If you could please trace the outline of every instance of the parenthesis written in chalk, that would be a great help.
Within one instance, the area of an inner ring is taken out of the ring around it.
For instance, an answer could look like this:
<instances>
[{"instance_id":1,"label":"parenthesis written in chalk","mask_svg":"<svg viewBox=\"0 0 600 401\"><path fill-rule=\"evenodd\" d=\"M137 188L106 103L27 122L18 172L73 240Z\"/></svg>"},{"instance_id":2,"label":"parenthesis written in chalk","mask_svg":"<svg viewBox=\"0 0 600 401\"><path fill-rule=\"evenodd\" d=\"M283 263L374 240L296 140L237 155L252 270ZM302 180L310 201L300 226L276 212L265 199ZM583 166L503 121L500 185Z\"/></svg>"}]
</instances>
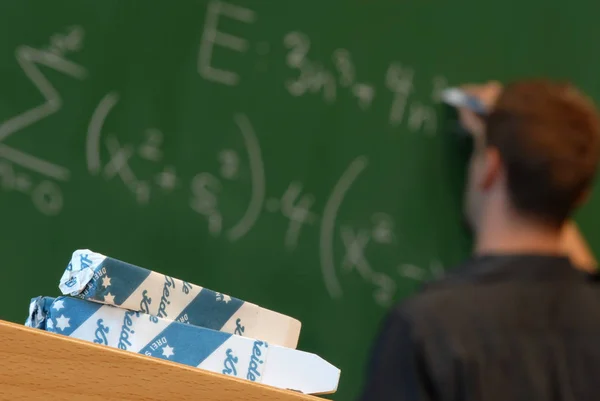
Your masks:
<instances>
[{"instance_id":1,"label":"parenthesis written in chalk","mask_svg":"<svg viewBox=\"0 0 600 401\"><path fill-rule=\"evenodd\" d=\"M336 274L336 268L334 254L334 234L337 216L339 210L347 193L360 174L364 171L368 164L368 160L366 156L357 156L351 163L335 185L325 206L321 222L320 233L320 261L322 273L325 285L328 292L333 299L340 299L343 295L342 288Z\"/></svg>"},{"instance_id":2,"label":"parenthesis written in chalk","mask_svg":"<svg viewBox=\"0 0 600 401\"><path fill-rule=\"evenodd\" d=\"M100 142L103 125L110 112L118 102L120 96L115 92L111 92L104 96L94 111L90 120L87 131L86 146L86 157L88 170L91 174L96 175L100 172L101 167L100 154Z\"/></svg>"},{"instance_id":3,"label":"parenthesis written in chalk","mask_svg":"<svg viewBox=\"0 0 600 401\"><path fill-rule=\"evenodd\" d=\"M246 235L254 225L260 216L265 198L266 192L265 174L264 167L260 145L257 136L249 119L244 113L237 113L234 117L234 121L243 136L248 155L251 175L251 181L252 189L250 202L243 216L232 228L228 230L227 236L232 241L236 241Z\"/></svg>"}]
</instances>

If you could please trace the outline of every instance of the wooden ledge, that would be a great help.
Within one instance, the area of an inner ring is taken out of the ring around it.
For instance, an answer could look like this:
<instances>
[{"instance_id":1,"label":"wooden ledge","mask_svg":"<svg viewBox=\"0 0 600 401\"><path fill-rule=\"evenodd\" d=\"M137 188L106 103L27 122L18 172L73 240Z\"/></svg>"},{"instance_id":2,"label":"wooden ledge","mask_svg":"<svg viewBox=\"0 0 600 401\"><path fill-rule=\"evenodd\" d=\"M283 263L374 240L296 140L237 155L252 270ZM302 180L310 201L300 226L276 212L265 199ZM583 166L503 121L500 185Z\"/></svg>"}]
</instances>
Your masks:
<instances>
[{"instance_id":1,"label":"wooden ledge","mask_svg":"<svg viewBox=\"0 0 600 401\"><path fill-rule=\"evenodd\" d=\"M158 359L38 330L0 320L0 400L21 400L138 401L198 400L209 401L254 401L258 400L281 401L323 401L319 398L283 390Z\"/></svg>"}]
</instances>

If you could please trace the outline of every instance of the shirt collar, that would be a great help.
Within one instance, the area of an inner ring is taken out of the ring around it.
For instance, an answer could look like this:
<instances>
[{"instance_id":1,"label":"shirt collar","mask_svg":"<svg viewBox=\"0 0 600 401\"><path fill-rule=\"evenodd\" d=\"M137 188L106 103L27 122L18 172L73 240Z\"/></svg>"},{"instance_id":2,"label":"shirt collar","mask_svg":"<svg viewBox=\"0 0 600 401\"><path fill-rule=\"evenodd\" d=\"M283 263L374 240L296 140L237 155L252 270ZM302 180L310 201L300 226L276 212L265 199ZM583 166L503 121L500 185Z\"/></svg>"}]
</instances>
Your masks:
<instances>
[{"instance_id":1,"label":"shirt collar","mask_svg":"<svg viewBox=\"0 0 600 401\"><path fill-rule=\"evenodd\" d=\"M584 273L576 270L568 257L563 255L541 254L486 254L482 255L475 255L468 260L460 275L464 275L471 278L496 281L508 279L513 280L543 280L563 279L567 277L577 277Z\"/></svg>"}]
</instances>

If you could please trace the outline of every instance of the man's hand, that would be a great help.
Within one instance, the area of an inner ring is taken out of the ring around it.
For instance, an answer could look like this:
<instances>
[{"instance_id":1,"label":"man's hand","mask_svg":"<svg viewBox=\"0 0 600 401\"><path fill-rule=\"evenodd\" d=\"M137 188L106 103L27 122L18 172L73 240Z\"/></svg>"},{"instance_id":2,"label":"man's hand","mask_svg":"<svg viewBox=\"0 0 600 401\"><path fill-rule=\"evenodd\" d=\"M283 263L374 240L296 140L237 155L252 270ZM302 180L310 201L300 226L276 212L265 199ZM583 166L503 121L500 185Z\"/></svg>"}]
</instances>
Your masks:
<instances>
[{"instance_id":1,"label":"man's hand","mask_svg":"<svg viewBox=\"0 0 600 401\"><path fill-rule=\"evenodd\" d=\"M461 86L464 91L478 98L490 112L494 107L503 89L502 85L496 81L490 81L485 84L469 84ZM477 142L481 142L485 131L484 121L476 114L472 111L464 108L458 108L461 125L472 135L473 135Z\"/></svg>"},{"instance_id":2,"label":"man's hand","mask_svg":"<svg viewBox=\"0 0 600 401\"><path fill-rule=\"evenodd\" d=\"M593 254L574 221L568 221L563 228L561 239L561 246L564 252L568 255L572 262L578 269L590 272L596 271L597 267L597 262Z\"/></svg>"}]
</instances>

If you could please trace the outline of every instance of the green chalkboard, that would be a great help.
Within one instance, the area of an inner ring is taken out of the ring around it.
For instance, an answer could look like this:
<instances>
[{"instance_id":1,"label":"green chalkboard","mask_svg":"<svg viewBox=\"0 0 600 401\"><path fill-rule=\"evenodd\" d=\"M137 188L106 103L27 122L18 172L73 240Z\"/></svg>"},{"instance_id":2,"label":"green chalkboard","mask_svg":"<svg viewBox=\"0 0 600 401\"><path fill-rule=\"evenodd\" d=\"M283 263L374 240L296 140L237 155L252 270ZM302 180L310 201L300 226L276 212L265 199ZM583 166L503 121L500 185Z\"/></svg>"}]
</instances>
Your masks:
<instances>
[{"instance_id":1,"label":"green chalkboard","mask_svg":"<svg viewBox=\"0 0 600 401\"><path fill-rule=\"evenodd\" d=\"M320 355L343 370L337 400L351 400L360 390L364 363L381 318L390 305L414 292L420 284L466 257L470 240L461 226L460 209L464 154L461 140L452 135L447 115L437 102L437 94L446 84L537 75L570 78L598 98L600 57L595 46L597 5L589 0L573 7L554 1L488 3L468 0L460 4L407 1L312 0L299 2L264 0L127 1L117 0L4 1L0 6L0 197L2 285L0 289L0 318L23 322L31 296L58 294L57 282L73 250L87 248L280 311L303 321L300 348ZM580 220L585 234L596 234L600 216L587 209Z\"/></svg>"}]
</instances>

